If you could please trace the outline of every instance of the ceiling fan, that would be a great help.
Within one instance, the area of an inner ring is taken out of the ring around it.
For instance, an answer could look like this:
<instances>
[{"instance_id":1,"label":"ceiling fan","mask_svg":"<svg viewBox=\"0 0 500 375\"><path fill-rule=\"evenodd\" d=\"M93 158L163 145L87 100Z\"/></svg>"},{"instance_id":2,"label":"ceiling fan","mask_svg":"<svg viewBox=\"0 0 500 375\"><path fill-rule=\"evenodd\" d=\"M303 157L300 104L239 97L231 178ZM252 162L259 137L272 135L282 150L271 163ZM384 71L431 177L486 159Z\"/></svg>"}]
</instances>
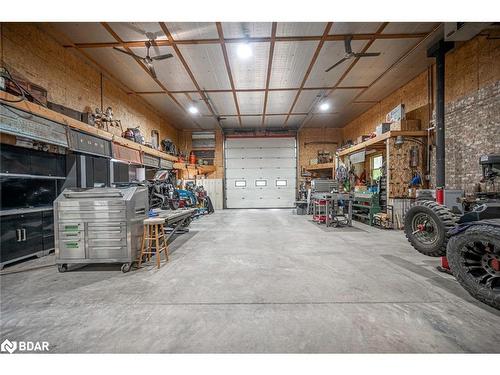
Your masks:
<instances>
[{"instance_id":1,"label":"ceiling fan","mask_svg":"<svg viewBox=\"0 0 500 375\"><path fill-rule=\"evenodd\" d=\"M345 50L345 54L343 58L333 65L324 71L328 72L345 61L354 58L369 57L373 57L378 56L382 53L377 52L371 53L354 53L352 50L351 46L352 36L347 36L344 40Z\"/></svg>"},{"instance_id":2,"label":"ceiling fan","mask_svg":"<svg viewBox=\"0 0 500 375\"><path fill-rule=\"evenodd\" d=\"M146 57L142 57L126 50L121 49L116 47L112 47L116 50L123 53L133 57L143 62L151 74L155 79L157 78L155 70L153 65L153 61L164 60L174 56L170 53L165 54L151 57L149 51L154 42L153 40L145 41L145 45L147 49Z\"/></svg>"}]
</instances>

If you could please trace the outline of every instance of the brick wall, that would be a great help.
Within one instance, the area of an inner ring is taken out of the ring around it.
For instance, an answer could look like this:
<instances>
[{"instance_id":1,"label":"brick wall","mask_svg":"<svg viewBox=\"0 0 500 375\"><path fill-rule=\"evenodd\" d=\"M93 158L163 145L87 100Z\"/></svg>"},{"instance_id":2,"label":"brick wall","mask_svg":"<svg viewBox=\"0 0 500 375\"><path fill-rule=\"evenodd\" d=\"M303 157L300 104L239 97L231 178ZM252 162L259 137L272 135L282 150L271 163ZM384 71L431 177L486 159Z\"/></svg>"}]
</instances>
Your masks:
<instances>
[{"instance_id":1,"label":"brick wall","mask_svg":"<svg viewBox=\"0 0 500 375\"><path fill-rule=\"evenodd\" d=\"M1 23L1 34L0 55L6 67L12 72L18 74L48 90L48 100L81 111L93 110L101 105L101 76L99 70L82 56L72 49L66 49L40 28L40 25L28 23ZM136 96L128 95L122 87L110 78L103 76L102 93L103 108L112 106L116 120L120 119L124 128L139 126L147 141L151 136L151 130L155 129L159 131L160 139L169 138L176 142L178 137L178 130L144 101Z\"/></svg>"},{"instance_id":2,"label":"brick wall","mask_svg":"<svg viewBox=\"0 0 500 375\"><path fill-rule=\"evenodd\" d=\"M479 163L479 157L484 154L495 153L500 155L500 81L497 81L472 93L454 101L447 103L445 111L445 126L446 148L445 171L446 187L450 189L464 189L468 191L473 191L474 186L481 179L482 173ZM435 155L431 157L431 184L435 187Z\"/></svg>"}]
</instances>

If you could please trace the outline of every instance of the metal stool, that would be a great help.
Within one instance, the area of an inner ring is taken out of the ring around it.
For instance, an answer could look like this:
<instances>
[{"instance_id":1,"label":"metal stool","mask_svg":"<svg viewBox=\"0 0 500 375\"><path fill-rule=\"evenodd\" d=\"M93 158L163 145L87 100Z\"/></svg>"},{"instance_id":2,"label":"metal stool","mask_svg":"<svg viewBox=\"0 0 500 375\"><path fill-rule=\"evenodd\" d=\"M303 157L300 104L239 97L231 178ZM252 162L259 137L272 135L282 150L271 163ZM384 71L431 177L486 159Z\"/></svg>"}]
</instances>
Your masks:
<instances>
[{"instance_id":1,"label":"metal stool","mask_svg":"<svg viewBox=\"0 0 500 375\"><path fill-rule=\"evenodd\" d=\"M156 261L158 269L160 268L160 262L161 252L164 252L167 263L168 261L168 247L164 233L164 219L160 218L148 218L143 221L144 226L141 250L138 261L138 267L140 267L145 255L149 261L152 254L156 254Z\"/></svg>"}]
</instances>

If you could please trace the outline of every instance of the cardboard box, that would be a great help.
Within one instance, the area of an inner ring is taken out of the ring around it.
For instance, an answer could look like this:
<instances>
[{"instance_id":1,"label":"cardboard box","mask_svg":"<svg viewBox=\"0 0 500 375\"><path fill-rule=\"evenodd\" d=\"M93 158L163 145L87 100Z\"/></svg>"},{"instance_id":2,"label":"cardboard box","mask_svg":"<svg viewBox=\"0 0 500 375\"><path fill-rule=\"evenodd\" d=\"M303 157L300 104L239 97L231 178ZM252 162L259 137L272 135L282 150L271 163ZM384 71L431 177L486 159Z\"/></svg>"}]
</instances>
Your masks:
<instances>
[{"instance_id":1,"label":"cardboard box","mask_svg":"<svg viewBox=\"0 0 500 375\"><path fill-rule=\"evenodd\" d=\"M390 128L391 131L417 131L421 130L421 121L419 120L399 120L401 121L396 121L391 123Z\"/></svg>"}]
</instances>

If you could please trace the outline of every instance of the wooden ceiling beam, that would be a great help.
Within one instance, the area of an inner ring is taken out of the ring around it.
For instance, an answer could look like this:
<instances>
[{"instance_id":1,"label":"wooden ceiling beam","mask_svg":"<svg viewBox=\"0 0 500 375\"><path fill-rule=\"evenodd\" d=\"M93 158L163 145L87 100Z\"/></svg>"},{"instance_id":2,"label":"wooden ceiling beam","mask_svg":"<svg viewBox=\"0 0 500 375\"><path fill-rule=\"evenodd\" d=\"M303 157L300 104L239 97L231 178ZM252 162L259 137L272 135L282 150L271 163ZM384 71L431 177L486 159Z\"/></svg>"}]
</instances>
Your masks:
<instances>
[{"instance_id":1,"label":"wooden ceiling beam","mask_svg":"<svg viewBox=\"0 0 500 375\"><path fill-rule=\"evenodd\" d=\"M272 25L271 37L269 53L267 71L266 84L264 92L264 101L261 126L262 128L264 125L267 107L268 96L269 92L269 87L271 76L272 64L273 60L275 43L277 27L277 22L273 22Z\"/></svg>"},{"instance_id":2,"label":"wooden ceiling beam","mask_svg":"<svg viewBox=\"0 0 500 375\"><path fill-rule=\"evenodd\" d=\"M288 114L288 112L284 113L267 113L266 115L267 117L278 116L287 116ZM262 114L255 114L242 114L239 116L244 117L260 117L263 115ZM230 114L226 114L228 115L221 115L221 117L236 117L239 115ZM305 115L308 113L304 113L301 112L297 113L293 113L290 115Z\"/></svg>"},{"instance_id":3,"label":"wooden ceiling beam","mask_svg":"<svg viewBox=\"0 0 500 375\"><path fill-rule=\"evenodd\" d=\"M133 57L134 59L139 65L164 92L166 94L172 99L185 115L189 119L190 119L188 115L186 110L170 91L158 79L154 77L147 67L137 58ZM116 41L123 44L123 41L115 31L111 28L107 22L101 22L101 24ZM133 51L128 47L124 46L123 48L128 52L133 53ZM191 119L192 120L201 130L201 126Z\"/></svg>"},{"instance_id":4,"label":"wooden ceiling beam","mask_svg":"<svg viewBox=\"0 0 500 375\"><path fill-rule=\"evenodd\" d=\"M302 88L302 91L306 91L337 90L351 90L364 89L369 86L349 86L335 87L331 86L329 87L306 87ZM164 91L130 91L127 93L138 95L158 94L162 94ZM204 89L203 91L206 93L232 93L233 90L229 89ZM276 91L295 91L299 90L299 87L294 87L290 88L269 88L268 90L269 92ZM197 90L171 90L170 92L173 94L197 93ZM236 92L262 92L266 91L266 89L235 89Z\"/></svg>"},{"instance_id":5,"label":"wooden ceiling beam","mask_svg":"<svg viewBox=\"0 0 500 375\"><path fill-rule=\"evenodd\" d=\"M119 79L106 68L99 63L85 51L79 48L75 47L75 50L85 58L89 60L93 64L106 76L128 94L130 95L138 95L133 91ZM164 118L165 116L161 113L153 106L143 98L139 96L137 96L138 100L139 100L145 105L158 115L159 117ZM71 42L67 35L60 32L49 26L50 29L50 33L55 33L61 38L65 39L68 43L72 43ZM170 122L170 121L174 121L167 117L171 126L178 130L180 130L175 124ZM159 94L165 94L162 90Z\"/></svg>"},{"instance_id":6,"label":"wooden ceiling beam","mask_svg":"<svg viewBox=\"0 0 500 375\"><path fill-rule=\"evenodd\" d=\"M176 44L170 32L164 22L159 22L160 26L162 30L167 37L167 38L175 52L189 76L193 84L196 88L198 93L204 102L206 106L215 119L218 126L221 128L219 121L219 117L214 110L205 94L200 87L193 73L184 57L179 49Z\"/></svg>"},{"instance_id":7,"label":"wooden ceiling beam","mask_svg":"<svg viewBox=\"0 0 500 375\"><path fill-rule=\"evenodd\" d=\"M365 46L361 51L361 53L365 53L371 46L374 42L377 35L380 35L388 24L388 22L384 22L379 28L374 36L374 38L368 41ZM344 72L341 76L337 81L334 86L335 87L341 84L342 81L346 78L349 73L354 67L360 59L361 58L357 57L354 60ZM326 96L328 97L333 91L332 89Z\"/></svg>"},{"instance_id":8,"label":"wooden ceiling beam","mask_svg":"<svg viewBox=\"0 0 500 375\"><path fill-rule=\"evenodd\" d=\"M225 43L223 31L222 27L221 22L216 22L216 25L219 37L219 41L222 49L226 69L230 83L231 88L238 116L239 125L242 126L240 110L235 88L234 82L229 61L228 57L227 50Z\"/></svg>"},{"instance_id":9,"label":"wooden ceiling beam","mask_svg":"<svg viewBox=\"0 0 500 375\"><path fill-rule=\"evenodd\" d=\"M287 116L283 125L283 127L286 127L287 123L294 108L297 102L301 92L304 87L309 76L315 64L320 52L323 45L326 40L334 22L329 22L326 26L320 41L319 42L317 47L303 78L302 82L291 106Z\"/></svg>"},{"instance_id":10,"label":"wooden ceiling beam","mask_svg":"<svg viewBox=\"0 0 500 375\"><path fill-rule=\"evenodd\" d=\"M391 39L418 39L425 37L426 33L391 33L385 34L367 33L361 34L343 34L327 35L325 40L330 41L343 41L347 36L351 36L353 40ZM124 47L132 48L145 47L145 41L117 41L115 42L74 43L63 45L66 48L101 48ZM319 41L322 40L323 36L274 36L275 42ZM269 37L232 38L223 38L224 43L243 43L241 42L254 43L270 42L274 37ZM217 44L221 43L221 38L214 39L202 39L180 40L174 40L175 44L180 45L213 44ZM164 39L154 41L153 45L158 46L172 46L172 40Z\"/></svg>"},{"instance_id":11,"label":"wooden ceiling beam","mask_svg":"<svg viewBox=\"0 0 500 375\"><path fill-rule=\"evenodd\" d=\"M409 49L399 58L373 81L367 88L362 90L359 94L355 96L352 102L356 102L359 97L376 83L388 73L402 61L408 57L412 53L423 43L435 33L440 27L438 24L433 30L428 33L420 40L413 46Z\"/></svg>"}]
</instances>

